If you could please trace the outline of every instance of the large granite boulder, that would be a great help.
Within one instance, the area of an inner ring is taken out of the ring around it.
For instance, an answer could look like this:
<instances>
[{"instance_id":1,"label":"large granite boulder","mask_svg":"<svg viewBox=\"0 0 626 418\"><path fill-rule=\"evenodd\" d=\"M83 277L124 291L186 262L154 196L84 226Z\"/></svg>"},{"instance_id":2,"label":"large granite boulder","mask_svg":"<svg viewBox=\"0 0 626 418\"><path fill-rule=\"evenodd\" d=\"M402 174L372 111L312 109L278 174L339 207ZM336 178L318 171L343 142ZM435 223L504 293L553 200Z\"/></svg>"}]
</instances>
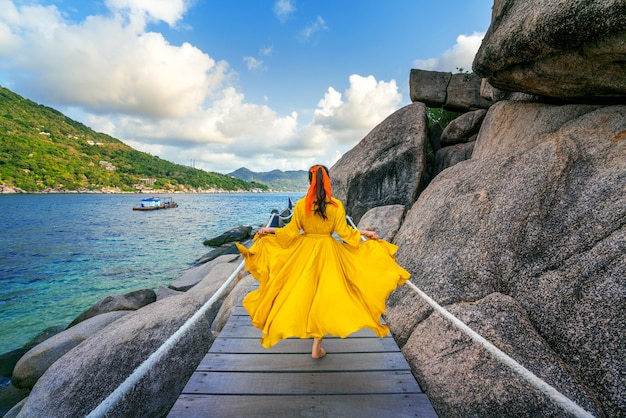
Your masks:
<instances>
[{"instance_id":1,"label":"large granite boulder","mask_svg":"<svg viewBox=\"0 0 626 418\"><path fill-rule=\"evenodd\" d=\"M52 364L72 349L90 337L99 333L102 329L130 312L126 310L114 311L98 315L88 319L42 342L27 352L17 363L13 371L12 379L14 386L21 388L32 388L36 382Z\"/></svg>"},{"instance_id":2,"label":"large granite boulder","mask_svg":"<svg viewBox=\"0 0 626 418\"><path fill-rule=\"evenodd\" d=\"M474 111L465 113L454 119L444 128L440 138L440 142L442 146L446 146L464 142L469 142L473 135L477 134L487 111L484 109Z\"/></svg>"},{"instance_id":3,"label":"large granite boulder","mask_svg":"<svg viewBox=\"0 0 626 418\"><path fill-rule=\"evenodd\" d=\"M18 417L66 417L85 416L95 408L192 316L217 290L234 271L238 264L228 263L227 268L220 265L199 283L185 293L160 300L130 313L106 327L96 336L87 339L55 362L37 382L19 413ZM219 303L197 320L167 352L160 361L155 363L133 388L131 393L109 411L109 416L165 416L210 346L213 338L209 327L219 307Z\"/></svg>"},{"instance_id":4,"label":"large granite boulder","mask_svg":"<svg viewBox=\"0 0 626 418\"><path fill-rule=\"evenodd\" d=\"M599 1L575 0L552 2L541 0L495 0L492 12L492 22L474 59L473 71L480 76L486 77L493 86L501 89L575 101L624 100L626 96L626 78L624 74L624 63L626 55L626 0L607 0Z\"/></svg>"},{"instance_id":5,"label":"large granite boulder","mask_svg":"<svg viewBox=\"0 0 626 418\"><path fill-rule=\"evenodd\" d=\"M493 103L481 95L481 87L482 79L474 74L464 73L457 73L453 74L449 72L432 71L417 69L411 69L410 74L409 86L410 88L410 97L412 102L424 102L428 107L435 108L443 108L450 111L463 113L472 110L487 108Z\"/></svg>"},{"instance_id":6,"label":"large granite boulder","mask_svg":"<svg viewBox=\"0 0 626 418\"><path fill-rule=\"evenodd\" d=\"M440 417L530 417L535 416L560 418L567 415L561 407L553 403L510 369L506 367L482 346L473 341L438 313L431 315L417 326L402 350L408 361L414 365L413 369L419 382L427 381L429 399L436 409ZM575 376L568 374L568 367L559 356L534 329L524 311L513 298L496 292L478 301L456 303L447 307L448 311L479 334L487 336L490 342L524 365L561 392L576 400L581 407L597 414L593 401L585 392L585 386Z\"/></svg>"},{"instance_id":7,"label":"large granite boulder","mask_svg":"<svg viewBox=\"0 0 626 418\"><path fill-rule=\"evenodd\" d=\"M156 292L151 289L143 289L134 291L121 295L110 295L105 297L89 308L72 321L68 327L69 328L74 326L85 320L104 313L123 310L136 310L155 301L156 301Z\"/></svg>"},{"instance_id":8,"label":"large granite boulder","mask_svg":"<svg viewBox=\"0 0 626 418\"><path fill-rule=\"evenodd\" d=\"M404 216L405 206L401 205L388 205L374 208L365 213L358 223L357 228L360 230L371 230L376 231L379 237L385 241L392 242L401 225Z\"/></svg>"},{"instance_id":9,"label":"large granite boulder","mask_svg":"<svg viewBox=\"0 0 626 418\"><path fill-rule=\"evenodd\" d=\"M499 102L491 107L484 121L471 159L449 168L438 175L423 192L408 213L394 241L399 247L396 260L412 273L412 281L443 306L477 303L498 292L514 299L520 311L515 322L526 316L536 333L558 357L571 377L584 383L585 396L565 390L576 402L587 405L585 398L592 399L605 416L624 416L626 401L623 384L626 373L626 345L623 337L626 329L626 188L626 106L553 105L516 102ZM451 353L431 348L427 361L444 363L450 386L455 387L455 380L462 374L476 392L487 392L494 386L507 385L513 395L524 397L528 389L497 377L503 372L494 365L469 370L464 363L476 355L474 350L458 345L456 334L444 333L439 338L442 347L458 347L459 352L444 361ZM423 339L411 338L414 332L435 334L422 328L431 326L428 311L410 290L403 289L392 295L387 317L399 342L423 344ZM458 404L460 394L450 394L446 400L429 388L440 388L441 370L422 375L420 380L438 410L446 410ZM515 357L520 353L530 356L522 341L503 344L502 349ZM531 363L525 365L532 371L560 387L562 380ZM498 333L486 324L483 333L487 338ZM538 394L532 405L540 412L542 403ZM507 397L501 401L513 408L518 404ZM458 416L483 415L478 411ZM466 394L466 402L471 403L471 394Z\"/></svg>"},{"instance_id":10,"label":"large granite boulder","mask_svg":"<svg viewBox=\"0 0 626 418\"><path fill-rule=\"evenodd\" d=\"M426 164L425 151L427 136L427 122L426 109L424 103L413 103L396 111L377 126L352 149L344 154L330 170L330 174L334 196L343 202L347 212L357 224L364 212L374 207L397 204L404 205L412 204L415 200L422 182Z\"/></svg>"},{"instance_id":11,"label":"large granite boulder","mask_svg":"<svg viewBox=\"0 0 626 418\"><path fill-rule=\"evenodd\" d=\"M200 282L217 266L224 263L229 263L237 259L240 255L222 255L210 261L198 266L192 268L186 271L183 275L172 282L168 287L174 290L183 292L188 290Z\"/></svg>"}]
</instances>

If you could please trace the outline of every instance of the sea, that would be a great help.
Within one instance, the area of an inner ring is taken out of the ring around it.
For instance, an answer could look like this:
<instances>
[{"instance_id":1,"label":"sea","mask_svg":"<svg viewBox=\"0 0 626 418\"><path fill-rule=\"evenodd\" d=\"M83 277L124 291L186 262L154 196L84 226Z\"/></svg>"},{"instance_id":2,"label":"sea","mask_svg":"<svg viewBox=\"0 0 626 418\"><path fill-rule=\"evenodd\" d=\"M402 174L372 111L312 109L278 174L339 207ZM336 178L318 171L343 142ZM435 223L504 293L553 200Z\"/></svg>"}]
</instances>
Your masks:
<instances>
[{"instance_id":1,"label":"sea","mask_svg":"<svg viewBox=\"0 0 626 418\"><path fill-rule=\"evenodd\" d=\"M0 354L22 347L47 328L55 326L66 326L78 315L104 297L147 288L156 290L160 285L167 285L180 276L212 248L203 245L204 240L215 237L232 228L242 225L260 226L267 221L273 209L283 210L290 198L295 202L303 193L229 193L156 195L162 198L170 197L180 205L176 208L152 211L132 211L146 194L0 194Z\"/></svg>"}]
</instances>

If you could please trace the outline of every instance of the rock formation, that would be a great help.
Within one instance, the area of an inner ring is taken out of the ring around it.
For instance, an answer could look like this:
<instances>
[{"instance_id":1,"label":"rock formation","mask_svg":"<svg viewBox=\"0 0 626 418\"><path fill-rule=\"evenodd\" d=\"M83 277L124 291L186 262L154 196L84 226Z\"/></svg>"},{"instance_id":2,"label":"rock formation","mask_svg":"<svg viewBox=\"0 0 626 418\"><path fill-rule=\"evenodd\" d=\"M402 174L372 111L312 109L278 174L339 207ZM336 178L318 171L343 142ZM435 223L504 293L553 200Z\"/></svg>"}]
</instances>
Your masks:
<instances>
[{"instance_id":1,"label":"rock formation","mask_svg":"<svg viewBox=\"0 0 626 418\"><path fill-rule=\"evenodd\" d=\"M477 75L487 78L494 87L511 91L517 91L569 101L590 102L622 100L626 94L626 79L624 75L624 63L626 55L626 2L622 0L595 1L577 0L550 2L539 0L495 0L492 12L492 21L474 61L473 68Z\"/></svg>"},{"instance_id":2,"label":"rock formation","mask_svg":"<svg viewBox=\"0 0 626 418\"><path fill-rule=\"evenodd\" d=\"M626 400L614 384L626 370L621 358L626 352L622 336L626 326L623 304L626 269L626 139L626 106L601 107L584 105L556 106L532 103L499 102L491 108L479 135L471 160L445 170L436 177L409 211L394 241L399 246L398 261L413 274L412 281L441 304L476 309L474 305L495 293L507 295L519 305L517 321L528 318L538 336L546 341L573 378L583 379L586 397L603 406L604 413L611 416L624 408ZM394 320L419 310L412 301L394 294L391 311L398 310L389 321L393 331L409 337L402 350L410 356L427 349L435 341L411 337L412 332L424 332L426 319ZM458 362L451 362L445 350L438 353L433 349L428 364L461 369L472 383L473 394L492 391L493 381L483 380L484 366L475 375L461 365L474 355L472 350L457 354ZM568 393L571 389L539 366L534 372ZM485 407L464 398L465 412ZM511 350L525 352L524 346L501 342ZM532 407L540 411L541 398ZM582 397L575 399L583 404L590 403ZM499 339L494 329L487 333ZM450 337L450 346L459 337ZM425 385L431 386L429 373ZM497 416L499 409L490 412Z\"/></svg>"},{"instance_id":3,"label":"rock formation","mask_svg":"<svg viewBox=\"0 0 626 418\"><path fill-rule=\"evenodd\" d=\"M626 40L625 0L588 3L581 0L552 3L539 1L495 0L493 22L473 63L477 75L489 78L478 83L467 77L468 97L475 97L476 85L481 84L481 97L490 104L451 105L448 90L452 74L412 69L410 80L412 101L463 113L441 133L434 128L430 146L436 151L431 181L406 207L407 213L393 241L399 246L397 261L412 273L411 281L445 308L529 370L595 416L625 417L626 327L626 105L626 74L623 70ZM568 416L561 407L454 327L407 285L390 295L386 319L421 385L441 417L492 416ZM348 173L361 158L347 155L333 167L333 173ZM404 142L401 125L388 130L387 141ZM346 189L345 199L358 202L360 189ZM370 200L369 208L388 204L382 200ZM479 118L469 113L488 108ZM476 134L472 121L482 118ZM365 178L374 173L360 171L357 176Z\"/></svg>"},{"instance_id":4,"label":"rock formation","mask_svg":"<svg viewBox=\"0 0 626 418\"><path fill-rule=\"evenodd\" d=\"M370 209L379 206L398 204L407 205L414 201L422 181L425 168L425 158L424 149L427 138L426 107L420 103L414 103L395 112L376 127L356 146L341 157L339 161L330 169L330 174L334 195L343 202L347 213L351 215L357 224L361 216Z\"/></svg>"}]
</instances>

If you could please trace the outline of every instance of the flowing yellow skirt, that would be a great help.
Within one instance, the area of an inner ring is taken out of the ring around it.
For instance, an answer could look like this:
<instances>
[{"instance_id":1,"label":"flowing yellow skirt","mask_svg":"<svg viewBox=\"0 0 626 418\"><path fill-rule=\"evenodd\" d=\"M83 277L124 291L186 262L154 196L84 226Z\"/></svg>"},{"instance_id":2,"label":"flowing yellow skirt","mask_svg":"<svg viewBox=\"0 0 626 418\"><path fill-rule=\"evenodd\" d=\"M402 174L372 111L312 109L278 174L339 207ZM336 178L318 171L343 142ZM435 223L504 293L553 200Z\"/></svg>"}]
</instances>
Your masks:
<instances>
[{"instance_id":1,"label":"flowing yellow skirt","mask_svg":"<svg viewBox=\"0 0 626 418\"><path fill-rule=\"evenodd\" d=\"M304 234L287 247L283 249L274 235L267 235L257 240L249 250L240 244L237 245L245 260L247 270L259 281L259 288L251 292L244 298L243 305L252 319L252 324L263 332L261 343L266 349L287 337L318 338L330 335L344 338L361 328L368 328L381 337L387 336L389 328L380 322L381 316L386 310L386 299L391 292L409 278L410 274L395 262L396 246L382 240L366 240L356 248L340 242L329 235L310 235Z\"/></svg>"}]
</instances>

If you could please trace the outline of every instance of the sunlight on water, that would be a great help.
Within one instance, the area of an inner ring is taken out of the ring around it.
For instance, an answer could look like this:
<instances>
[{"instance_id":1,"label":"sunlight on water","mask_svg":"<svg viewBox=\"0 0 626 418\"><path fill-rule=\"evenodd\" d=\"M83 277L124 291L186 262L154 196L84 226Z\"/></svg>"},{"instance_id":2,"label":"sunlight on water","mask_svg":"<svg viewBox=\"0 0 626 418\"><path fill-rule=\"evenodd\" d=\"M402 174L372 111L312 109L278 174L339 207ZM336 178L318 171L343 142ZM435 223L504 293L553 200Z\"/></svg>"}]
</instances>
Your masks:
<instances>
[{"instance_id":1,"label":"sunlight on water","mask_svg":"<svg viewBox=\"0 0 626 418\"><path fill-rule=\"evenodd\" d=\"M272 209L281 209L286 205L288 196L296 201L302 194L189 194L173 196L179 208L147 212L132 211L144 195L61 194L39 195L0 195L0 223L5 231L0 236L0 353L20 347L48 327L67 324L91 305L107 295L124 293L144 288L157 289L159 285L166 285L178 277L199 258L211 250L201 243L239 225L259 225L266 221Z\"/></svg>"}]
</instances>

